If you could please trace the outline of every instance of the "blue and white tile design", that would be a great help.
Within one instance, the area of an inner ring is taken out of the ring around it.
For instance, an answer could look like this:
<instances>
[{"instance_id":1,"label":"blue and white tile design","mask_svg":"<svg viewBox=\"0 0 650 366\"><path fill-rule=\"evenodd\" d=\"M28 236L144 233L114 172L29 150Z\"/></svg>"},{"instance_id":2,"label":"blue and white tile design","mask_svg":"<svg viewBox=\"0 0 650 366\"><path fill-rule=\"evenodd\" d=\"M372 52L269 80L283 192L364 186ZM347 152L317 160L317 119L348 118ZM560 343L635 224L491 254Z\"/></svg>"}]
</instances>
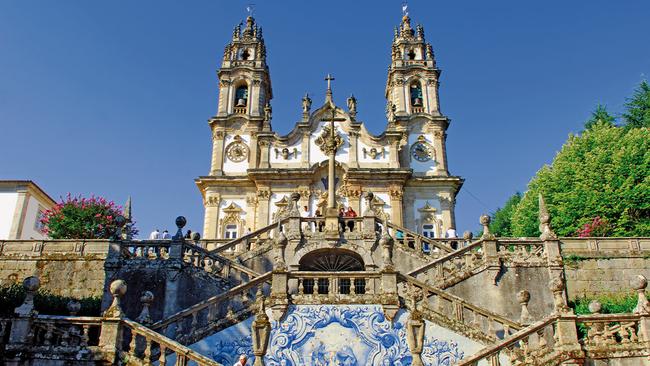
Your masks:
<instances>
[{"instance_id":1,"label":"blue and white tile design","mask_svg":"<svg viewBox=\"0 0 650 366\"><path fill-rule=\"evenodd\" d=\"M328 366L332 365L355 366L371 365L376 366L392 365L397 366L409 366L412 360L406 340L405 323L409 314L403 310L398 313L395 323L391 324L384 316L381 306L375 305L302 305L291 306L282 322L272 321L271 339L265 361L267 366L297 366L301 365ZM466 355L471 355L484 347L480 343L426 321L425 346L422 356L424 364L428 366L446 366L451 365ZM190 347L225 365L233 365L240 354L247 354L253 360L251 348L251 326L253 318L249 319L203 340Z\"/></svg>"}]
</instances>

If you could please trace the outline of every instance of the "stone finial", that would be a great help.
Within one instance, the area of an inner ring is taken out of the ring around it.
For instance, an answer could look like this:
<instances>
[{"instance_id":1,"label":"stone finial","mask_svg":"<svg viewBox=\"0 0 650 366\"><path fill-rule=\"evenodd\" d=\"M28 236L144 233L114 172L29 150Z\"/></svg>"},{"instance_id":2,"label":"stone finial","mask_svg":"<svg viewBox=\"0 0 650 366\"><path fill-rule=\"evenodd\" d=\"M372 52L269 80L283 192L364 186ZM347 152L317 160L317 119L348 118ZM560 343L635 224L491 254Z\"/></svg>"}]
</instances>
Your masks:
<instances>
[{"instance_id":1,"label":"stone finial","mask_svg":"<svg viewBox=\"0 0 650 366\"><path fill-rule=\"evenodd\" d=\"M154 294L150 291L144 291L140 297L140 301L142 304L142 309L139 315L135 320L139 322L144 325L149 325L153 323L153 321L150 315L150 306L154 299Z\"/></svg>"},{"instance_id":2,"label":"stone finial","mask_svg":"<svg viewBox=\"0 0 650 366\"><path fill-rule=\"evenodd\" d=\"M520 317L519 322L525 325L531 324L534 320L530 314L528 308L528 304L530 300L530 293L526 290L520 290L516 296L517 300L521 306L521 313Z\"/></svg>"},{"instance_id":3,"label":"stone finial","mask_svg":"<svg viewBox=\"0 0 650 366\"><path fill-rule=\"evenodd\" d=\"M34 297L36 293L40 287L40 281L38 277L34 276L30 276L23 280L23 287L26 293L26 296L23 302L19 307L15 308L15 314L19 316L27 316L36 315L37 313L34 307Z\"/></svg>"},{"instance_id":4,"label":"stone finial","mask_svg":"<svg viewBox=\"0 0 650 366\"><path fill-rule=\"evenodd\" d=\"M125 281L119 279L112 282L109 287L109 290L113 298L112 304L110 306L103 314L103 317L108 318L121 318L126 317L121 307L121 299L126 293L127 289L127 285Z\"/></svg>"},{"instance_id":5,"label":"stone finial","mask_svg":"<svg viewBox=\"0 0 650 366\"><path fill-rule=\"evenodd\" d=\"M183 234L182 230L185 225L186 225L187 221L185 217L183 216L178 216L175 221L175 223L178 229L176 234L174 235L173 240L183 240Z\"/></svg>"},{"instance_id":6,"label":"stone finial","mask_svg":"<svg viewBox=\"0 0 650 366\"><path fill-rule=\"evenodd\" d=\"M299 207L298 203L301 197L300 193L296 192L292 192L290 196L290 204L289 215L295 217L299 217L300 215Z\"/></svg>"},{"instance_id":7,"label":"stone finial","mask_svg":"<svg viewBox=\"0 0 650 366\"><path fill-rule=\"evenodd\" d=\"M554 307L556 313L570 313L571 311L569 307L567 306L566 301L564 297L564 291L565 287L564 282L560 276L557 276L549 281L549 288L552 292L554 296Z\"/></svg>"},{"instance_id":8,"label":"stone finial","mask_svg":"<svg viewBox=\"0 0 650 366\"><path fill-rule=\"evenodd\" d=\"M602 309L602 305L599 301L594 299L588 304L588 308L591 314L598 314L600 313Z\"/></svg>"},{"instance_id":9,"label":"stone finial","mask_svg":"<svg viewBox=\"0 0 650 366\"><path fill-rule=\"evenodd\" d=\"M481 238L484 239L494 239L494 235L491 234L489 229L489 225L491 221L490 215L484 214L480 216L480 223L483 227L483 233Z\"/></svg>"},{"instance_id":10,"label":"stone finial","mask_svg":"<svg viewBox=\"0 0 650 366\"><path fill-rule=\"evenodd\" d=\"M264 366L263 358L266 353L270 336L271 326L268 315L266 313L264 296L260 294L256 300L258 305L255 314L255 319L252 324L252 349L255 356L255 361L254 366Z\"/></svg>"},{"instance_id":11,"label":"stone finial","mask_svg":"<svg viewBox=\"0 0 650 366\"><path fill-rule=\"evenodd\" d=\"M378 243L383 249L382 253L384 268L393 268L393 259L392 261L393 253L394 240L389 234L388 230L385 230Z\"/></svg>"},{"instance_id":12,"label":"stone finial","mask_svg":"<svg viewBox=\"0 0 650 366\"><path fill-rule=\"evenodd\" d=\"M281 229L279 222L278 225L278 234L274 240L273 245L276 250L276 256L274 266L274 270L286 270L287 266L286 267L285 254L285 250L287 243L287 237Z\"/></svg>"},{"instance_id":13,"label":"stone finial","mask_svg":"<svg viewBox=\"0 0 650 366\"><path fill-rule=\"evenodd\" d=\"M650 314L650 303L647 298L645 294L645 290L648 283L646 278L642 275L638 275L630 281L632 287L638 293L638 297L637 304L633 311L636 314Z\"/></svg>"},{"instance_id":14,"label":"stone finial","mask_svg":"<svg viewBox=\"0 0 650 366\"><path fill-rule=\"evenodd\" d=\"M123 231L127 222L127 220L124 216L120 215L119 215L115 217L115 223L117 227L117 229L113 234L113 240L119 240L123 238Z\"/></svg>"},{"instance_id":15,"label":"stone finial","mask_svg":"<svg viewBox=\"0 0 650 366\"><path fill-rule=\"evenodd\" d=\"M66 305L66 307L68 311L71 316L76 316L79 312L81 309L81 304L79 301L72 299L74 300L70 300Z\"/></svg>"},{"instance_id":16,"label":"stone finial","mask_svg":"<svg viewBox=\"0 0 650 366\"><path fill-rule=\"evenodd\" d=\"M468 230L463 233L463 239L467 242L471 242L473 238L473 233L470 231Z\"/></svg>"},{"instance_id":17,"label":"stone finial","mask_svg":"<svg viewBox=\"0 0 650 366\"><path fill-rule=\"evenodd\" d=\"M200 240L201 238L201 234L198 232L193 232L191 238L192 240L196 242Z\"/></svg>"},{"instance_id":18,"label":"stone finial","mask_svg":"<svg viewBox=\"0 0 650 366\"><path fill-rule=\"evenodd\" d=\"M366 203L366 207L363 214L365 216L376 216L376 214L372 207L372 202L374 198L374 193L370 192L367 192L365 196Z\"/></svg>"},{"instance_id":19,"label":"stone finial","mask_svg":"<svg viewBox=\"0 0 650 366\"><path fill-rule=\"evenodd\" d=\"M557 237L550 227L550 215L548 212L542 193L540 192L538 197L539 201L539 229L541 234L540 239L544 241L557 239Z\"/></svg>"}]
</instances>

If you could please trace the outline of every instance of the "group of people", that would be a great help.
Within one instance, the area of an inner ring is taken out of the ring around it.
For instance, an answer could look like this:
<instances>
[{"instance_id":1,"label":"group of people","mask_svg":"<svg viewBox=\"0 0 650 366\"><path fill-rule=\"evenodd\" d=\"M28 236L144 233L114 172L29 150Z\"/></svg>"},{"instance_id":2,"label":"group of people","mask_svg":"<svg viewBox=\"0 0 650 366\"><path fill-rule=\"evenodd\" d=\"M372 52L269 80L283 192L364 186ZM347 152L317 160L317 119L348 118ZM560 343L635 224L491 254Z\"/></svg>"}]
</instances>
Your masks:
<instances>
[{"instance_id":1,"label":"group of people","mask_svg":"<svg viewBox=\"0 0 650 366\"><path fill-rule=\"evenodd\" d=\"M164 230L162 233L158 230L160 229L156 229L150 233L149 238L151 240L170 239L172 239L172 237L168 231L169 230Z\"/></svg>"},{"instance_id":2,"label":"group of people","mask_svg":"<svg viewBox=\"0 0 650 366\"><path fill-rule=\"evenodd\" d=\"M172 239L172 235L167 231L169 230L165 230L161 233L159 229L155 229L155 230L151 232L149 236L149 240L168 240ZM194 232L194 234L191 230L187 230L186 234L184 236L185 239L198 240L200 239L200 235L198 232Z\"/></svg>"},{"instance_id":3,"label":"group of people","mask_svg":"<svg viewBox=\"0 0 650 366\"><path fill-rule=\"evenodd\" d=\"M338 214L340 227L342 231L345 231L348 227L350 232L354 230L354 220L346 220L344 219L356 218L357 214L355 210L351 207L347 207L347 210L344 206L340 206ZM314 216L318 218L324 217L320 209L316 209ZM318 224L318 230L321 231L323 230L325 223L320 221ZM303 208L305 216L309 216L309 210L308 206L304 206Z\"/></svg>"}]
</instances>

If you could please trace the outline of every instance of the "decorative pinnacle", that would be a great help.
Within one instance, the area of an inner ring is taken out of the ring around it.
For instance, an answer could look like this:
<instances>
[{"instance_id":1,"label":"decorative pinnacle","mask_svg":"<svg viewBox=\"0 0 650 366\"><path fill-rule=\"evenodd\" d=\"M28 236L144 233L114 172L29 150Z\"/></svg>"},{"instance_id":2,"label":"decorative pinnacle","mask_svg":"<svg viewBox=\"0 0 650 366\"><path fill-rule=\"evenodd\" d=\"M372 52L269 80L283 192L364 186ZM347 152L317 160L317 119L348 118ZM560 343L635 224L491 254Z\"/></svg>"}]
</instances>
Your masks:
<instances>
[{"instance_id":1,"label":"decorative pinnacle","mask_svg":"<svg viewBox=\"0 0 650 366\"><path fill-rule=\"evenodd\" d=\"M326 101L332 103L332 96L331 81L335 80L335 78L331 76L332 75L328 73L324 80L327 81Z\"/></svg>"},{"instance_id":2,"label":"decorative pinnacle","mask_svg":"<svg viewBox=\"0 0 650 366\"><path fill-rule=\"evenodd\" d=\"M403 16L407 16L409 15L408 8L408 3L407 1L403 1L402 4L402 10Z\"/></svg>"}]
</instances>

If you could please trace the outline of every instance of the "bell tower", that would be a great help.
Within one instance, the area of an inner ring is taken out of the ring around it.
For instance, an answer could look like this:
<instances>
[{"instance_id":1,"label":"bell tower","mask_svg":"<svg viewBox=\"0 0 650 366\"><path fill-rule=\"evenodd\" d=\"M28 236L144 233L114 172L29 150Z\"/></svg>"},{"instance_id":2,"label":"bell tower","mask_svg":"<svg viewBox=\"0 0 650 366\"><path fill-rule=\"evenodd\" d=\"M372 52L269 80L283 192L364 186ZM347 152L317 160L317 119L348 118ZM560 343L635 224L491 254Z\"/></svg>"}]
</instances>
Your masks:
<instances>
[{"instance_id":1,"label":"bell tower","mask_svg":"<svg viewBox=\"0 0 650 366\"><path fill-rule=\"evenodd\" d=\"M400 26L395 28L392 45L391 62L389 69L385 94L390 109L396 115L410 115L424 113L435 115L439 115L438 86L438 79L441 71L437 68L431 44L426 42L423 27L418 24L415 30L411 27L411 19L405 12Z\"/></svg>"},{"instance_id":2,"label":"bell tower","mask_svg":"<svg viewBox=\"0 0 650 366\"><path fill-rule=\"evenodd\" d=\"M244 26L241 22L233 30L231 41L225 47L221 67L217 73L219 81L218 113L209 120L213 139L213 148L210 176L230 175L244 175L247 169L257 167L258 154L256 136L259 131L270 131L272 89L269 69L266 60L266 47L261 28L256 23L254 18L249 15ZM229 156L229 159L224 159L224 155Z\"/></svg>"},{"instance_id":3,"label":"bell tower","mask_svg":"<svg viewBox=\"0 0 650 366\"><path fill-rule=\"evenodd\" d=\"M241 23L234 28L231 42L225 46L221 68L218 72L219 84L219 92L218 117L226 116L239 115L254 117L264 117L264 109L269 103L272 97L272 90L268 66L266 62L266 48L261 28L256 24L253 16L248 16L243 31Z\"/></svg>"}]
</instances>

